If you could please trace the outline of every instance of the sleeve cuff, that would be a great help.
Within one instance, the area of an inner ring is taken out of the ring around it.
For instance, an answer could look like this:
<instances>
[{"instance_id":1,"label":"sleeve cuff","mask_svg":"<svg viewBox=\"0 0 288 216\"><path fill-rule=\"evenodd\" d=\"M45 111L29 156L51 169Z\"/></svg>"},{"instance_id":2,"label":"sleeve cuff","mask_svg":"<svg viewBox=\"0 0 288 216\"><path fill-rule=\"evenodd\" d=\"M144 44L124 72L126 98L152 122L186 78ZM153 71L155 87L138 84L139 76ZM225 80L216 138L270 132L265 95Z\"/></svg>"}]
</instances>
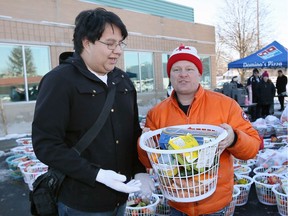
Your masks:
<instances>
[{"instance_id":1,"label":"sleeve cuff","mask_svg":"<svg viewBox=\"0 0 288 216\"><path fill-rule=\"evenodd\" d=\"M238 137L237 132L236 134L234 130L234 139L232 143L228 148L229 148L233 147L236 143L238 139Z\"/></svg>"}]
</instances>

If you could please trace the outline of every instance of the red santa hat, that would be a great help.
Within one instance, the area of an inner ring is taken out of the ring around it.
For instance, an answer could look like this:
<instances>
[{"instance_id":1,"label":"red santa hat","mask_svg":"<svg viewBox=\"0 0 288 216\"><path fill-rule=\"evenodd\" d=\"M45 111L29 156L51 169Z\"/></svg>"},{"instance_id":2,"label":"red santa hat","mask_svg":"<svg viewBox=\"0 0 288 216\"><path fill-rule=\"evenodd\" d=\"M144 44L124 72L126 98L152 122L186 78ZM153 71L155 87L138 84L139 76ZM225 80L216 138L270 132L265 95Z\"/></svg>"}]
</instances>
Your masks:
<instances>
[{"instance_id":1,"label":"red santa hat","mask_svg":"<svg viewBox=\"0 0 288 216\"><path fill-rule=\"evenodd\" d=\"M202 75L203 70L203 66L199 56L198 56L196 48L190 46L186 46L181 44L180 46L173 50L173 51L169 59L168 58L167 68L167 72L169 79L170 77L170 72L172 67L174 63L182 60L186 60L191 62L195 64L195 65L198 69L199 73Z\"/></svg>"}]
</instances>

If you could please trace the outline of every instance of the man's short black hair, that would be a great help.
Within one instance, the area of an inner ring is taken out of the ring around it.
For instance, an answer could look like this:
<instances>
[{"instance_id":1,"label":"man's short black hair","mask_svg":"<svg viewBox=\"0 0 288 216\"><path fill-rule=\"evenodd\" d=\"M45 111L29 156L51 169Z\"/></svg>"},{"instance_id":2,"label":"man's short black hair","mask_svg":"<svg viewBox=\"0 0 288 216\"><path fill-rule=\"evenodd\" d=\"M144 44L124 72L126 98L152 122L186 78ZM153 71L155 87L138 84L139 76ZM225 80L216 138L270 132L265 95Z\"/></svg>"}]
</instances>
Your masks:
<instances>
[{"instance_id":1,"label":"man's short black hair","mask_svg":"<svg viewBox=\"0 0 288 216\"><path fill-rule=\"evenodd\" d=\"M128 33L126 27L122 21L119 16L114 13L103 8L97 8L92 10L86 10L79 13L75 20L75 27L73 37L74 47L75 53L81 54L83 50L82 40L86 38L93 43L101 38L107 24L111 25L113 30L113 25L118 27L121 32L123 40L128 36Z\"/></svg>"},{"instance_id":2,"label":"man's short black hair","mask_svg":"<svg viewBox=\"0 0 288 216\"><path fill-rule=\"evenodd\" d=\"M259 73L259 70L256 68L254 68L253 71L253 73Z\"/></svg>"}]
</instances>

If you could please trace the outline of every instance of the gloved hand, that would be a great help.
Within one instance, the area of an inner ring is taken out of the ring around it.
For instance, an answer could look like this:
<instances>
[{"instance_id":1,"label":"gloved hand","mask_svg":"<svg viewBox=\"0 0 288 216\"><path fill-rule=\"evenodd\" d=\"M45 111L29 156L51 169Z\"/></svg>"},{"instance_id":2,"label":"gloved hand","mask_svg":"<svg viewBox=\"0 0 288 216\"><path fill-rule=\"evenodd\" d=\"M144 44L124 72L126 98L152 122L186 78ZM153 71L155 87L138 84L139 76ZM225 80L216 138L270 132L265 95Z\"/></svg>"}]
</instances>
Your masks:
<instances>
[{"instance_id":1,"label":"gloved hand","mask_svg":"<svg viewBox=\"0 0 288 216\"><path fill-rule=\"evenodd\" d=\"M126 180L126 176L124 175L119 174L111 170L106 170L100 169L96 178L96 182L97 181L106 185L106 186L111 188L117 191L125 193L131 193L135 192L140 191L141 182L138 180L134 180L134 179L130 181L126 184L124 183Z\"/></svg>"},{"instance_id":2,"label":"gloved hand","mask_svg":"<svg viewBox=\"0 0 288 216\"><path fill-rule=\"evenodd\" d=\"M155 189L155 184L151 177L146 173L137 173L139 174L135 174L135 180L140 180L141 184L141 190L139 191L139 195L143 198L148 198L149 200L152 195L152 193Z\"/></svg>"}]
</instances>

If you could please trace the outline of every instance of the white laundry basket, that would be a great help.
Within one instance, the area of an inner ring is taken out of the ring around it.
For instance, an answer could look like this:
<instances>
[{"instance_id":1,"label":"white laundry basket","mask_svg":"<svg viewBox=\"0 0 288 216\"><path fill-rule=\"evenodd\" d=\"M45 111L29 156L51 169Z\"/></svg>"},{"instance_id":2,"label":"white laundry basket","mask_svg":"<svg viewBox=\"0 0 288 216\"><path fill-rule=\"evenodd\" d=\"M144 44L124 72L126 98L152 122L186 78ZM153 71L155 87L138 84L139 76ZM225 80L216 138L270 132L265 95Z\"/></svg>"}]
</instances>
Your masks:
<instances>
[{"instance_id":1,"label":"white laundry basket","mask_svg":"<svg viewBox=\"0 0 288 216\"><path fill-rule=\"evenodd\" d=\"M131 203L136 205L140 198L136 195L132 193L130 193L127 201L127 205L125 211L125 216L147 216L156 215L156 211L157 205L158 205L160 200L158 196L156 194L152 194L148 204L144 206L131 206Z\"/></svg>"},{"instance_id":2,"label":"white laundry basket","mask_svg":"<svg viewBox=\"0 0 288 216\"><path fill-rule=\"evenodd\" d=\"M253 180L255 184L256 192L259 202L260 202L265 205L276 205L276 198L274 192L273 193L272 188L275 184L279 184L281 179L281 178L285 178L283 176L274 174L268 174L263 173L261 174L257 174L253 176ZM276 181L274 182L269 182L268 180L269 178L272 178Z\"/></svg>"},{"instance_id":3,"label":"white laundry basket","mask_svg":"<svg viewBox=\"0 0 288 216\"><path fill-rule=\"evenodd\" d=\"M147 132L142 134L140 138L140 147L147 152L151 164L159 180L160 185L159 185L163 195L168 199L178 202L192 202L204 199L208 197L214 193L216 189L219 163L220 152L217 144L227 136L227 131L220 127L209 125L192 124L190 125L180 125ZM172 150L160 149L159 139L163 130L172 129L176 129L178 128L183 129L187 132L195 137L205 140L206 142L195 147L183 149Z\"/></svg>"},{"instance_id":4,"label":"white laundry basket","mask_svg":"<svg viewBox=\"0 0 288 216\"><path fill-rule=\"evenodd\" d=\"M241 183L241 184L236 182L235 181L234 186L238 187L240 189L240 193L237 198L236 206L241 206L245 205L248 201L249 193L250 193L251 185L254 183L253 178L250 177L246 175L235 175L235 176L238 180L242 179L245 180L245 183Z\"/></svg>"},{"instance_id":5,"label":"white laundry basket","mask_svg":"<svg viewBox=\"0 0 288 216\"><path fill-rule=\"evenodd\" d=\"M277 184L272 187L272 191L274 192L276 199L278 211L281 216L287 216L288 214L288 194L287 194L283 191L281 185L279 184Z\"/></svg>"},{"instance_id":6,"label":"white laundry basket","mask_svg":"<svg viewBox=\"0 0 288 216\"><path fill-rule=\"evenodd\" d=\"M233 216L235 210L237 199L237 198L240 194L240 189L236 186L234 185L232 197L232 200L229 205L225 214L225 216Z\"/></svg>"}]
</instances>

